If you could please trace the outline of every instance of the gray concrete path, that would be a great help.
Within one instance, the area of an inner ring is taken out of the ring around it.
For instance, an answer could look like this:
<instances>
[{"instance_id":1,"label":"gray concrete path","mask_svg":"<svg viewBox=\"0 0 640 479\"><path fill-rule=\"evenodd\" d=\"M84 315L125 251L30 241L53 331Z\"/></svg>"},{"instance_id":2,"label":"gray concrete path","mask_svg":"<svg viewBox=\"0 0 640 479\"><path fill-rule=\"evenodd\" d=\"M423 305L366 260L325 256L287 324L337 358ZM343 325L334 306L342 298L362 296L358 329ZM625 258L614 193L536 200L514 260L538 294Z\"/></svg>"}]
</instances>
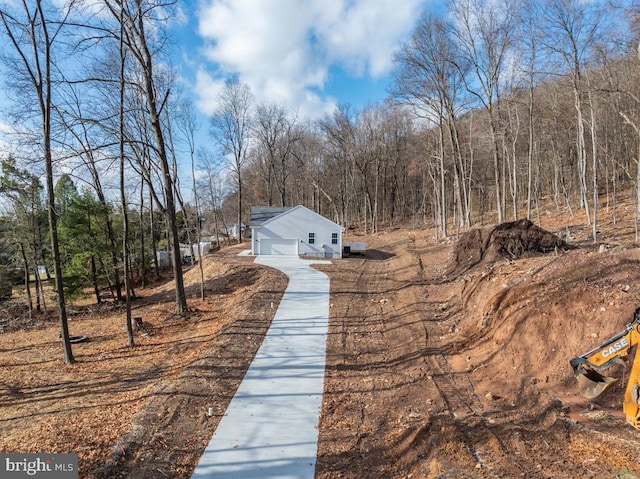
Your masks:
<instances>
[{"instance_id":1,"label":"gray concrete path","mask_svg":"<svg viewBox=\"0 0 640 479\"><path fill-rule=\"evenodd\" d=\"M282 271L289 276L289 283L266 337L202 456L191 479L217 478L222 479L314 479L318 434L318 423L323 391L329 308L329 279L325 274L311 268L312 262L293 257L257 257L256 262Z\"/></svg>"}]
</instances>

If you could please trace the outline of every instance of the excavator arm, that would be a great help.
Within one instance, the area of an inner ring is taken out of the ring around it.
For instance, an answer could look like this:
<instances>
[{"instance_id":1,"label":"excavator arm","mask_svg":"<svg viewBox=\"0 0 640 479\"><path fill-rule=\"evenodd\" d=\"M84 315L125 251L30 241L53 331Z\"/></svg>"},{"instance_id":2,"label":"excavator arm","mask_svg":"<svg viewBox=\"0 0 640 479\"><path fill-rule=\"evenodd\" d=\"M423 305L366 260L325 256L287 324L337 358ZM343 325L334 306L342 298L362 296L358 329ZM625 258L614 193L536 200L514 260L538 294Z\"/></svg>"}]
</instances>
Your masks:
<instances>
[{"instance_id":1,"label":"excavator arm","mask_svg":"<svg viewBox=\"0 0 640 479\"><path fill-rule=\"evenodd\" d=\"M629 354L632 347L640 343L640 307L634 313L633 321L628 324L622 332L610 338L595 348L580 356L569 360L578 381L580 393L584 396L590 398L596 398L612 386L618 379L602 375L598 372L604 370L615 364L623 363ZM640 356L636 352L625 391L623 409L628 423L640 430Z\"/></svg>"}]
</instances>

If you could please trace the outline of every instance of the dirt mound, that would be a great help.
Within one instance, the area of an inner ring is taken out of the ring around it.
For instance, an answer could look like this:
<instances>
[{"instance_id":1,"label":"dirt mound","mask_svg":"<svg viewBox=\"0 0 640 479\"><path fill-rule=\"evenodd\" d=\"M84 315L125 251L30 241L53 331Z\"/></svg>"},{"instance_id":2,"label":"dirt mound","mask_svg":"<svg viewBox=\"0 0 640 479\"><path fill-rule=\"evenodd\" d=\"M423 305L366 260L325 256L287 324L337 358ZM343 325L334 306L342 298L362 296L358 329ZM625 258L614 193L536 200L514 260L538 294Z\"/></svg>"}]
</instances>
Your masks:
<instances>
[{"instance_id":1,"label":"dirt mound","mask_svg":"<svg viewBox=\"0 0 640 479\"><path fill-rule=\"evenodd\" d=\"M517 221L503 223L497 226L474 229L464 234L459 240L454 250L452 263L448 274L456 276L468 270L479 263L492 261L499 258L517 259L531 254L546 253L568 248L568 244L554 234L535 225L527 219L522 219Z\"/></svg>"}]
</instances>

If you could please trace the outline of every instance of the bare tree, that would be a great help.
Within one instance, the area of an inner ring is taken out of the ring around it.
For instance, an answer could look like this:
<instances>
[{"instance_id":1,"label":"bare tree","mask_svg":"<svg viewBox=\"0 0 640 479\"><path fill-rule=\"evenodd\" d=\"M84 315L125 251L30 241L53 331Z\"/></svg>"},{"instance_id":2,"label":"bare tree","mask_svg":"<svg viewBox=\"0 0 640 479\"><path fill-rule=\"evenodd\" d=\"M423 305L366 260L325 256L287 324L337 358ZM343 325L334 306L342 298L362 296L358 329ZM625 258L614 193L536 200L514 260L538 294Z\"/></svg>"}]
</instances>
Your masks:
<instances>
[{"instance_id":1,"label":"bare tree","mask_svg":"<svg viewBox=\"0 0 640 479\"><path fill-rule=\"evenodd\" d=\"M153 45L146 31L152 24L154 29L163 22L170 13L164 10L170 5L158 0L135 0L121 4L113 0L104 0L114 17L122 26L122 35L125 46L135 63L140 80L134 83L132 76L131 81L145 100L144 109L148 117L150 130L154 140L152 149L160 168L164 201L159 203L167 220L167 226L170 237L172 263L174 275L176 307L175 312L179 316L187 313L187 303L183 279L182 262L178 232L173 171L169 159L161 117L162 112L170 92L169 88L162 89L162 84L158 80L159 75L154 65L163 45L157 43Z\"/></svg>"},{"instance_id":2,"label":"bare tree","mask_svg":"<svg viewBox=\"0 0 640 479\"><path fill-rule=\"evenodd\" d=\"M470 227L470 192L468 188L470 174L469 169L463 158L458 127L458 112L461 108L463 88L470 63L462 55L456 44L451 26L443 20L425 12L421 18L410 41L404 45L395 58L397 66L393 92L396 97L412 105L420 116L437 124L439 129L439 142L437 154L439 165L438 172L437 217L443 236L447 237L447 177L452 176L454 185L453 190L458 216L463 226ZM451 151L451 158L447 163L446 152ZM449 176L449 167L454 172ZM445 150L445 140L449 145Z\"/></svg>"},{"instance_id":3,"label":"bare tree","mask_svg":"<svg viewBox=\"0 0 640 479\"><path fill-rule=\"evenodd\" d=\"M205 173L198 183L198 190L202 191L203 209L208 209L211 213L213 217L213 222L216 234L216 243L219 248L221 244L220 232L222 228L220 223L221 219L220 211L225 194L224 182L221 175L222 162L216 160L208 150L200 148L197 153L199 168Z\"/></svg>"},{"instance_id":4,"label":"bare tree","mask_svg":"<svg viewBox=\"0 0 640 479\"><path fill-rule=\"evenodd\" d=\"M527 157L527 219L531 218L533 188L535 130L535 118L534 114L536 81L538 57L538 42L540 34L538 17L540 12L539 5L535 0L524 0L519 8L520 20L520 26L519 57L523 58L521 69L526 76L527 92L527 122L528 126Z\"/></svg>"},{"instance_id":5,"label":"bare tree","mask_svg":"<svg viewBox=\"0 0 640 479\"><path fill-rule=\"evenodd\" d=\"M640 121L636 118L631 117L631 112L627 111L619 111L620 114L624 120L625 123L631 126L638 140L637 142L638 154L636 162L635 191L635 213L634 218L635 240L638 241L639 237L640 207ZM636 105L640 105L640 95L627 91L626 93L633 101ZM636 50L637 59L640 60L640 42Z\"/></svg>"},{"instance_id":6,"label":"bare tree","mask_svg":"<svg viewBox=\"0 0 640 479\"><path fill-rule=\"evenodd\" d=\"M591 108L588 101L589 93L584 70L589 60L589 56L599 38L604 35L605 15L601 15L596 4L575 0L547 0L544 10L544 30L547 35L544 43L547 50L559 59L561 65L566 68L560 72L568 73L573 97L576 131L575 149L577 158L577 172L580 190L580 205L585 211L587 224L591 224L588 196L587 161L587 143L585 129L588 121L585 117L585 108Z\"/></svg>"},{"instance_id":7,"label":"bare tree","mask_svg":"<svg viewBox=\"0 0 640 479\"><path fill-rule=\"evenodd\" d=\"M351 221L353 205L359 212L362 202L356 200L355 194L356 188L356 165L355 161L356 147L356 125L355 112L347 105L342 105L335 109L333 115L320 121L320 127L325 137L325 145L328 176L327 181L333 186L328 193L338 205L339 216L341 224L348 227Z\"/></svg>"},{"instance_id":8,"label":"bare tree","mask_svg":"<svg viewBox=\"0 0 640 479\"><path fill-rule=\"evenodd\" d=\"M62 31L74 6L74 2L67 3L60 12L45 11L42 0L36 0L35 4L25 0L21 2L22 12L11 10L6 3L0 9L0 17L3 28L9 39L14 52L14 62L8 62L25 87L28 87L38 106L40 125L40 140L45 169L45 179L48 202L48 213L58 310L64 351L63 359L66 364L74 362L69 335L63 284L63 277L58 237L57 216L55 209L54 176L53 168L52 137L53 86L54 52L61 39Z\"/></svg>"},{"instance_id":9,"label":"bare tree","mask_svg":"<svg viewBox=\"0 0 640 479\"><path fill-rule=\"evenodd\" d=\"M123 219L123 233L122 237L123 249L124 280L126 300L126 324L128 336L128 346L134 347L134 340L132 322L131 303L132 295L131 274L129 264L129 218L128 209L129 209L125 187L125 168L126 164L125 147L126 142L125 131L125 108L126 78L125 73L127 52L124 40L125 19L125 10L124 5L120 4L120 10L119 23L120 27L119 44L119 57L120 61L119 78L119 109L118 113L119 123L118 139L119 155L120 189L120 197Z\"/></svg>"},{"instance_id":10,"label":"bare tree","mask_svg":"<svg viewBox=\"0 0 640 479\"><path fill-rule=\"evenodd\" d=\"M254 99L249 87L236 80L228 80L218 98L218 107L210 119L210 134L216 139L224 155L229 157L231 169L237 182L237 221L238 241L242 243L242 204L243 198L242 185L242 172L246 162L251 130L251 117Z\"/></svg>"},{"instance_id":11,"label":"bare tree","mask_svg":"<svg viewBox=\"0 0 640 479\"><path fill-rule=\"evenodd\" d=\"M253 131L258 144L265 157L264 167L268 188L274 182L280 194L280 206L286 206L287 196L287 187L293 170L292 159L293 147L300 138L299 133L296 129L296 120L288 118L285 108L271 103L271 105L259 105L256 110L256 117L253 126ZM272 199L270 194L269 200L271 205Z\"/></svg>"},{"instance_id":12,"label":"bare tree","mask_svg":"<svg viewBox=\"0 0 640 479\"><path fill-rule=\"evenodd\" d=\"M505 68L508 53L512 45L515 29L516 9L514 0L451 0L452 11L459 46L475 74L474 81L467 81L467 90L475 96L488 113L491 138L496 200L497 221L502 222L505 216L504 195L502 194L503 180L502 156L500 152L499 125L499 113L501 76Z\"/></svg>"},{"instance_id":13,"label":"bare tree","mask_svg":"<svg viewBox=\"0 0 640 479\"><path fill-rule=\"evenodd\" d=\"M204 273L201 244L202 240L200 210L200 200L196 183L196 146L195 135L200 127L195 114L193 103L184 100L180 105L177 117L177 126L187 147L191 164L192 190L195 212L196 236L196 240L198 251L197 257L200 276L200 296L203 300L205 295L204 284Z\"/></svg>"}]
</instances>

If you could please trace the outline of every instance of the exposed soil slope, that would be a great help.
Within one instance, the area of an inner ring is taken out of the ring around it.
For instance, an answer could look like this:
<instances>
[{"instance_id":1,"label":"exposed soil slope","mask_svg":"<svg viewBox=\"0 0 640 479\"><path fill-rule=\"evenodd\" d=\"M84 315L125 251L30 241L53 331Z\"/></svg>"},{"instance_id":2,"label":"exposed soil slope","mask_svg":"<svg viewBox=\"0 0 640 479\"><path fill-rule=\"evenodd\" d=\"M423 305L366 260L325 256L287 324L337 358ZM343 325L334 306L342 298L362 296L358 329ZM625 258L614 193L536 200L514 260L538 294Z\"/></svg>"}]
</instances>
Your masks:
<instances>
[{"instance_id":1,"label":"exposed soil slope","mask_svg":"<svg viewBox=\"0 0 640 479\"><path fill-rule=\"evenodd\" d=\"M552 478L597 477L640 472L638 433L621 419L622 391L620 385L591 404L575 396L577 390L568 361L622 329L640 303L636 286L640 277L639 250L619 248L599 253L585 248L562 251L563 244L547 237L546 255L532 255L545 231L532 232L515 225L493 229L485 238L476 232L464 239L466 252L479 259L471 264L460 260L460 243L446 247L434 244L427 235L416 233L383 234L367 240L373 251L363 258L345 260L324 268L335 279L325 401L321 425L318 478L386 477L391 478L529 477ZM527 248L488 258L481 251L500 251L506 238L523 238L522 232L534 239Z\"/></svg>"}]
</instances>

